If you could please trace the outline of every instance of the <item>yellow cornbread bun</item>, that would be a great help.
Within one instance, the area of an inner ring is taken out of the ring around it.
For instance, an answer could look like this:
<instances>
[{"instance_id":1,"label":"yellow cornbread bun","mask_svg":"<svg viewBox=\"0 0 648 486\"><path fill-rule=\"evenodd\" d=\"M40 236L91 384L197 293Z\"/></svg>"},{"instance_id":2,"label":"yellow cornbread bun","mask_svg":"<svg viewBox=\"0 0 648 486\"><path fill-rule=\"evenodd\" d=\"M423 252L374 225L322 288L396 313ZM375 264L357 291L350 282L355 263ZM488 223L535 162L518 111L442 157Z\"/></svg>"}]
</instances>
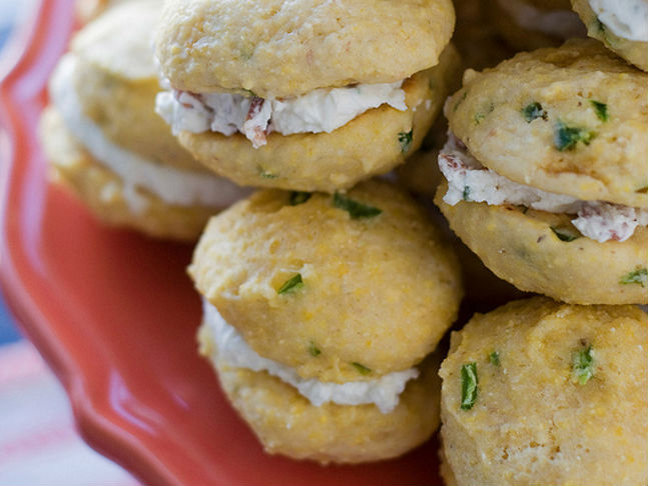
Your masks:
<instances>
[{"instance_id":1,"label":"yellow cornbread bun","mask_svg":"<svg viewBox=\"0 0 648 486\"><path fill-rule=\"evenodd\" d=\"M216 343L210 340L210 333L200 331L199 338L202 354L211 361L217 372L222 388L233 406L252 429L268 453L285 455L297 459L307 459L324 463L355 463L381 460L399 456L427 440L439 425L439 406L440 380L438 376L439 355L431 355L419 367L421 373L418 378L409 382L399 398L399 403L390 413L382 414L374 404L354 405L340 405L331 403L315 406L291 386L263 371L258 372L242 368L233 367L219 357Z\"/></svg>"},{"instance_id":2,"label":"yellow cornbread bun","mask_svg":"<svg viewBox=\"0 0 648 486\"><path fill-rule=\"evenodd\" d=\"M268 135L266 145L255 149L243 134L238 133L228 136L214 132L195 133L181 132L178 139L197 159L218 174L241 185L310 191L330 192L351 187L360 181L389 171L417 150L439 111L458 69L459 59L456 50L451 44L443 53L439 64L433 68L416 74L403 83L407 110L401 111L385 104L367 111L329 133L299 133L286 136L275 132Z\"/></svg>"},{"instance_id":3,"label":"yellow cornbread bun","mask_svg":"<svg viewBox=\"0 0 648 486\"><path fill-rule=\"evenodd\" d=\"M450 352L441 366L442 389L441 396L442 473L448 484L459 486L489 485L508 486L545 485L638 486L648 483L648 369L648 316L635 306L573 306L538 297L513 302L484 315L476 314L464 329L452 335Z\"/></svg>"},{"instance_id":4,"label":"yellow cornbread bun","mask_svg":"<svg viewBox=\"0 0 648 486\"><path fill-rule=\"evenodd\" d=\"M462 201L452 206L445 203L442 199L447 190L447 182L439 186L435 200L454 232L483 262L496 275L525 291L540 293L565 302L580 304L648 304L648 228L640 225L631 237L623 242L610 240L603 243L583 236L572 226L569 215L549 213L506 204L500 205Z\"/></svg>"},{"instance_id":5,"label":"yellow cornbread bun","mask_svg":"<svg viewBox=\"0 0 648 486\"><path fill-rule=\"evenodd\" d=\"M508 179L550 192L569 195L582 200L601 200L636 207L648 206L648 166L645 161L648 150L648 75L626 64L594 40L573 40L558 48L541 49L530 53L520 53L513 58L481 73L469 70L464 74L464 87L452 96L446 107L450 128L480 163ZM528 106L537 107L536 116L529 117Z\"/></svg>"},{"instance_id":6,"label":"yellow cornbread bun","mask_svg":"<svg viewBox=\"0 0 648 486\"><path fill-rule=\"evenodd\" d=\"M199 205L187 206L170 205L149 191L137 188L136 197L143 209L134 211L131 202L133 195L128 193L121 178L93 158L69 132L59 114L51 107L44 112L41 120L40 129L43 146L54 171L54 181L63 185L91 209L92 213L103 222L107 224L132 228L154 237L175 239L185 241L195 241L202 231L209 217L214 214L214 209Z\"/></svg>"},{"instance_id":7,"label":"yellow cornbread bun","mask_svg":"<svg viewBox=\"0 0 648 486\"><path fill-rule=\"evenodd\" d=\"M439 56L451 37L454 25L454 12L451 0L402 0L394 3L377 0L342 0L334 2L322 0L287 2L280 0L253 1L197 0L171 0L165 3L156 42L156 52L162 72L176 89L200 93L224 90L250 90L262 98L296 96L318 88L343 86L355 83L382 83L398 81L437 64Z\"/></svg>"},{"instance_id":8,"label":"yellow cornbread bun","mask_svg":"<svg viewBox=\"0 0 648 486\"><path fill-rule=\"evenodd\" d=\"M628 39L617 35L607 26L602 22L591 7L588 0L572 0L572 5L574 10L580 17L587 28L588 35L600 41L607 47L626 60L643 70L648 72L648 42ZM644 17L643 22L648 21Z\"/></svg>"},{"instance_id":9,"label":"yellow cornbread bun","mask_svg":"<svg viewBox=\"0 0 648 486\"><path fill-rule=\"evenodd\" d=\"M199 292L259 355L294 368L300 377L338 383L373 379L387 373L408 369L432 351L455 318L462 293L458 265L453 253L427 218L425 212L403 192L385 182L371 181L358 186L344 195L307 194L267 190L258 192L211 219L196 249L189 271ZM309 350L312 345L320 351L315 357Z\"/></svg>"}]
</instances>

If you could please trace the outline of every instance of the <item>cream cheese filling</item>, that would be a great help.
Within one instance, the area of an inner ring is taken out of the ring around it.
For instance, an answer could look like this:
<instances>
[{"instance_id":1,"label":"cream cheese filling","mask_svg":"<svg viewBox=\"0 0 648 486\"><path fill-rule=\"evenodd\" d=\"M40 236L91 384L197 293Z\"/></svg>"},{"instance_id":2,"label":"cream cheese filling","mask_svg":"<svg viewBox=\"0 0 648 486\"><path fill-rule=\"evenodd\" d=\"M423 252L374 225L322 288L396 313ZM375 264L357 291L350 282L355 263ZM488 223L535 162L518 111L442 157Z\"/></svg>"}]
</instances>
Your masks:
<instances>
[{"instance_id":1,"label":"cream cheese filling","mask_svg":"<svg viewBox=\"0 0 648 486\"><path fill-rule=\"evenodd\" d=\"M644 0L588 0L591 8L596 14L598 19L617 36L623 38L630 40L644 42L648 42L648 1Z\"/></svg>"},{"instance_id":2,"label":"cream cheese filling","mask_svg":"<svg viewBox=\"0 0 648 486\"><path fill-rule=\"evenodd\" d=\"M419 371L413 368L384 375L374 380L351 382L341 384L301 378L293 368L261 356L250 347L236 329L225 321L214 306L203 298L204 321L212 339L217 345L218 357L212 356L213 360L221 359L233 367L249 369L255 371L265 371L295 388L315 406L330 402L343 405L375 404L382 413L389 413L397 406L400 394L404 391L407 381L418 377Z\"/></svg>"},{"instance_id":3,"label":"cream cheese filling","mask_svg":"<svg viewBox=\"0 0 648 486\"><path fill-rule=\"evenodd\" d=\"M252 143L255 149L267 144L266 136L273 131L286 135L301 133L329 133L347 123L366 111L386 104L400 111L406 111L405 92L401 88L403 81L393 83L366 84L330 89L317 89L298 97L277 99L264 99L253 95L249 96L227 93L209 93L201 94L175 90L159 92L156 102L156 111L168 122L175 134L185 130L192 133L217 132L229 136L239 132L245 135Z\"/></svg>"},{"instance_id":4,"label":"cream cheese filling","mask_svg":"<svg viewBox=\"0 0 648 486\"><path fill-rule=\"evenodd\" d=\"M540 10L522 0L496 0L501 8L508 13L519 26L532 31L537 31L560 38L567 39L584 35L585 31L581 21L576 13L570 10Z\"/></svg>"},{"instance_id":5,"label":"cream cheese filling","mask_svg":"<svg viewBox=\"0 0 648 486\"><path fill-rule=\"evenodd\" d=\"M169 205L187 206L200 205L211 207L226 207L248 194L248 190L239 187L225 179L204 172L178 169L153 162L115 144L105 137L100 127L84 114L81 104L72 82L77 61L73 54L66 54L61 60L52 77L50 84L50 96L53 104L61 115L69 131L87 150L95 159L120 177L124 186L123 193L134 213L146 210L147 204L146 199L137 192L138 188L148 190Z\"/></svg>"},{"instance_id":6,"label":"cream cheese filling","mask_svg":"<svg viewBox=\"0 0 648 486\"><path fill-rule=\"evenodd\" d=\"M461 201L482 202L492 205L513 204L553 213L565 213L578 215L571 223L585 236L600 242L611 240L624 241L631 237L637 227L648 225L648 209L631 207L600 201L582 201L567 195L551 193L512 181L486 168L470 154L466 146L450 132L447 142L439 154L438 161L440 169L448 182L448 190L443 199L448 205L454 205Z\"/></svg>"}]
</instances>

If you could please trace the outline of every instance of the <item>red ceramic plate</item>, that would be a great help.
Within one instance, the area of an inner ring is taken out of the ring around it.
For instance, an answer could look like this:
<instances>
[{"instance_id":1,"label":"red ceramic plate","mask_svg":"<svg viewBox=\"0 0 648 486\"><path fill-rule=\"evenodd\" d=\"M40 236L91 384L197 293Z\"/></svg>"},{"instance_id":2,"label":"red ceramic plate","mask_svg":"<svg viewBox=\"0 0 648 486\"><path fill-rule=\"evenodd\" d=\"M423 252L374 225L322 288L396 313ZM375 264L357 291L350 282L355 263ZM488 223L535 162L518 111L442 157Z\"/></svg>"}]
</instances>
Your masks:
<instances>
[{"instance_id":1,"label":"red ceramic plate","mask_svg":"<svg viewBox=\"0 0 648 486\"><path fill-rule=\"evenodd\" d=\"M8 303L17 319L63 383L69 395L81 433L90 445L124 466L144 482L152 485L175 484L208 486L263 485L388 485L441 484L437 474L436 445L433 441L398 460L353 467L326 467L266 455L248 428L228 405L209 366L196 355L195 333L200 317L200 303L184 270L192 255L189 247L153 241L129 232L106 228L97 223L81 205L59 189L48 185L46 163L36 138L36 126L46 98L44 88L55 63L64 50L74 25L72 0L45 0L27 29L20 58L0 86L0 118L3 128L0 145L1 212L0 217L0 278Z\"/></svg>"}]
</instances>

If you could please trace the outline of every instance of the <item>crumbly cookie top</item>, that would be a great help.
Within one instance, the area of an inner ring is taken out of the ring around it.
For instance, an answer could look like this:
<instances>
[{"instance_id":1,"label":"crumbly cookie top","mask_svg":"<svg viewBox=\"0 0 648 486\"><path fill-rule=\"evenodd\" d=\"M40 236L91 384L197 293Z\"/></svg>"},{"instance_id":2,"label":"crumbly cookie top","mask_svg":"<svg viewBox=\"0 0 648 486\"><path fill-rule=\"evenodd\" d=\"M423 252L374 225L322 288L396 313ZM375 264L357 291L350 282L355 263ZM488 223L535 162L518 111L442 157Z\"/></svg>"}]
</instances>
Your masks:
<instances>
[{"instance_id":1,"label":"crumbly cookie top","mask_svg":"<svg viewBox=\"0 0 648 486\"><path fill-rule=\"evenodd\" d=\"M450 0L303 0L298 2L281 0L171 0L165 4L156 40L156 51L163 73L177 89L203 93L222 90L249 90L264 98L299 95L317 88L340 86L356 83L372 83L393 82L435 65L441 52L450 39L454 25L454 10Z\"/></svg>"}]
</instances>

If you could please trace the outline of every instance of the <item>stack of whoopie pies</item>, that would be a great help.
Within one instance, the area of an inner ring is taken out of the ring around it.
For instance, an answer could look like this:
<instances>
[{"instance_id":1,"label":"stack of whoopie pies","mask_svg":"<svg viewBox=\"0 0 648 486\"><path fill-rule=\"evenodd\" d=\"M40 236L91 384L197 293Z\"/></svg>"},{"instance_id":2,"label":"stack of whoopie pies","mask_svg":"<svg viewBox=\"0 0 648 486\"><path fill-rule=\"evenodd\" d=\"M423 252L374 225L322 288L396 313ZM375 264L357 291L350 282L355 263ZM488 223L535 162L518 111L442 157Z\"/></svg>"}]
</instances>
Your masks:
<instances>
[{"instance_id":1,"label":"stack of whoopie pies","mask_svg":"<svg viewBox=\"0 0 648 486\"><path fill-rule=\"evenodd\" d=\"M156 0L78 1L85 19L95 17L76 36L54 74L40 132L57 181L69 187L101 220L163 238L198 241L189 271L204 305L198 339L201 353L213 365L226 396L268 452L326 463L356 463L398 457L428 439L441 424L441 473L448 485L644 485L648 484L648 316L635 304L648 304L648 73L648 0L457 0L457 50L450 42L456 23L452 0L166 0L162 8ZM469 323L451 335L448 355L441 340L460 315ZM543 294L513 302L524 292Z\"/></svg>"},{"instance_id":2,"label":"stack of whoopie pies","mask_svg":"<svg viewBox=\"0 0 648 486\"><path fill-rule=\"evenodd\" d=\"M166 2L156 40L156 54L167 91L158 95L156 109L195 158L220 175L241 184L275 188L257 193L211 220L198 245L190 271L203 298L205 311L200 337L203 353L213 362L227 396L269 451L326 462L357 462L395 457L426 440L438 426L438 356L429 356L456 317L462 293L456 259L420 206L388 182L359 182L392 169L416 151L441 108L457 69L457 53L448 43L454 27L454 11L450 0L389 2L365 1L234 2L198 0Z\"/></svg>"},{"instance_id":3,"label":"stack of whoopie pies","mask_svg":"<svg viewBox=\"0 0 648 486\"><path fill-rule=\"evenodd\" d=\"M442 388L442 473L448 485L520 485L545 484L640 485L648 481L648 414L636 412L647 410L648 362L648 317L633 304L648 304L648 75L623 60L596 41L578 39L557 47L521 53L482 73L466 70L462 88L446 101L445 113L449 123L448 139L437 160L444 178L434 199L454 231L491 271L522 290L544 294L557 301L538 297L512 302L485 315L476 314L462 330L452 334L450 353L441 366ZM627 1L626 9L594 0L573 3L579 14L587 16L584 4L600 13L596 21L628 42L616 44L606 37L614 50L639 66L629 46L634 36L646 40L648 3ZM643 14L643 27L633 30L637 13Z\"/></svg>"}]
</instances>

